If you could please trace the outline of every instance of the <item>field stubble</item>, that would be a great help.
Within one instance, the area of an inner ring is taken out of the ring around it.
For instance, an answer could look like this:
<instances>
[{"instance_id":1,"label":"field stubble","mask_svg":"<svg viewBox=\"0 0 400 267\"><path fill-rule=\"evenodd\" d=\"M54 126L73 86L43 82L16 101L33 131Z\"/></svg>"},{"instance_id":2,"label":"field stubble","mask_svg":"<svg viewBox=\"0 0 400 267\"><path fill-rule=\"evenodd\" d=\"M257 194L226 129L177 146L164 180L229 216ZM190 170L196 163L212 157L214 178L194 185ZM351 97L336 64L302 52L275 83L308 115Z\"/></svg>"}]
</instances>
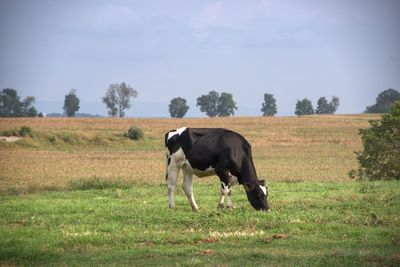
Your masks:
<instances>
[{"instance_id":1,"label":"field stubble","mask_svg":"<svg viewBox=\"0 0 400 267\"><path fill-rule=\"evenodd\" d=\"M107 180L119 179L130 182L164 183L165 165L164 132L184 126L191 127L221 127L231 129L240 133L252 144L254 161L259 177L272 181L347 181L347 171L358 166L353 152L361 148L361 142L358 136L358 129L367 127L369 119L374 117L363 115L353 116L268 117L197 118L193 119L136 119L94 118L90 119L76 118L0 118L0 132L23 126L30 126L34 132L33 138L27 137L23 140L12 144L0 141L0 192L27 192L50 189L65 189L72 180L96 177ZM142 127L146 139L139 141L132 141L122 136L132 126ZM197 179L203 183L208 183L211 179Z\"/></svg>"}]
</instances>

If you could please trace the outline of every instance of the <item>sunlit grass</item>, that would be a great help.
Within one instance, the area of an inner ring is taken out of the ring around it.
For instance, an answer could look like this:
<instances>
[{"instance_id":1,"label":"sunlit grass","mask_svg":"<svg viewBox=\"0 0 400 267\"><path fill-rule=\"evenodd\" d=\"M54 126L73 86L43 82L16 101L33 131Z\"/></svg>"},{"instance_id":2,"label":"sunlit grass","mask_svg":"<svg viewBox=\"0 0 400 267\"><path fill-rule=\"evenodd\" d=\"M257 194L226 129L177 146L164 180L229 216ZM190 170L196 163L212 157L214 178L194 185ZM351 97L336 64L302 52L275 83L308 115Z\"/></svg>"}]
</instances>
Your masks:
<instances>
[{"instance_id":1,"label":"sunlit grass","mask_svg":"<svg viewBox=\"0 0 400 267\"><path fill-rule=\"evenodd\" d=\"M201 210L196 213L192 212L182 191L178 189L176 199L176 210L167 209L166 187L152 184L133 184L127 187L123 184L114 183L82 184L81 190L73 186L63 192L52 192L19 196L0 196L0 264L13 265L123 265L135 266L216 265L230 266L249 265L343 266L399 265L400 229L400 195L397 181L367 183L320 183L310 182L288 183L277 182L270 186L272 213L257 212L248 204L243 188L235 187L233 196L235 209L217 209L219 184L199 184L195 186L195 196Z\"/></svg>"},{"instance_id":2,"label":"sunlit grass","mask_svg":"<svg viewBox=\"0 0 400 267\"><path fill-rule=\"evenodd\" d=\"M351 116L319 116L274 118L252 117L185 119L142 119L0 118L0 132L12 132L22 126L32 127L32 135L14 143L0 142L0 265L44 265L79 266L83 265L174 266L368 266L398 266L400 262L400 189L397 181L375 182L355 182L347 178L347 171L358 166L353 152L361 148L358 129L368 127L369 115ZM194 194L201 211L193 213L179 184L176 193L176 210L167 209L168 199L165 184L165 161L164 132L181 126L196 127L223 127L238 131L252 143L254 161L259 177L269 180L271 213L257 212L249 205L243 187L233 187L234 209L217 209L219 185L217 176L194 180ZM145 137L138 142L123 136L132 125L143 129Z\"/></svg>"}]
</instances>

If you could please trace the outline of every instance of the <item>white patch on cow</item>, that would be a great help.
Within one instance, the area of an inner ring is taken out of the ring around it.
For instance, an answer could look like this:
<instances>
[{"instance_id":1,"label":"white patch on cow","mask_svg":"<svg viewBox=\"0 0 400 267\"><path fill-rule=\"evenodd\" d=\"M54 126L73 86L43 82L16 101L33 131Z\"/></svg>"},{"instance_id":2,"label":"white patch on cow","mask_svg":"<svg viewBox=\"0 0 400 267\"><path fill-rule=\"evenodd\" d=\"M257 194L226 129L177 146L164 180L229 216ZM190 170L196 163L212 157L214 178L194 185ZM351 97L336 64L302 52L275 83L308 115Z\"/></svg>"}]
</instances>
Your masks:
<instances>
[{"instance_id":1,"label":"white patch on cow","mask_svg":"<svg viewBox=\"0 0 400 267\"><path fill-rule=\"evenodd\" d=\"M179 150L172 154L167 153L167 155L169 155L170 163L167 167L167 181L169 197L169 205L172 209L175 206L174 201L174 194L176 182L180 169L185 163L187 161L184 153L182 149L180 147Z\"/></svg>"},{"instance_id":2,"label":"white patch on cow","mask_svg":"<svg viewBox=\"0 0 400 267\"><path fill-rule=\"evenodd\" d=\"M264 195L267 195L266 187L261 185L260 186L261 190L263 191Z\"/></svg>"},{"instance_id":3,"label":"white patch on cow","mask_svg":"<svg viewBox=\"0 0 400 267\"><path fill-rule=\"evenodd\" d=\"M168 133L168 135L167 140L168 140L173 136L177 134L179 135L184 131L188 128L187 127L184 127L177 129Z\"/></svg>"},{"instance_id":4,"label":"white patch on cow","mask_svg":"<svg viewBox=\"0 0 400 267\"><path fill-rule=\"evenodd\" d=\"M170 162L169 167L173 168L178 169L182 168L184 165L188 164L188 160L187 160L183 150L181 149L183 148L179 148L176 152L170 155Z\"/></svg>"}]
</instances>

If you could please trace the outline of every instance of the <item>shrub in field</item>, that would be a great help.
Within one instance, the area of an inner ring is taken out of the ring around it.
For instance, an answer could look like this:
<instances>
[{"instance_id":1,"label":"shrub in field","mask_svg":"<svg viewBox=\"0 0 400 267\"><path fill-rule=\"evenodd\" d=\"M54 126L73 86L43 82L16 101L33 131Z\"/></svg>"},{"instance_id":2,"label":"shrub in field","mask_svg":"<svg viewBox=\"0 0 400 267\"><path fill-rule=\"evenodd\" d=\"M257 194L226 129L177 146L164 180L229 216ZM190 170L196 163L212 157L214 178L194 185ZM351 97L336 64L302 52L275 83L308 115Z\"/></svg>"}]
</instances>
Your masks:
<instances>
[{"instance_id":1,"label":"shrub in field","mask_svg":"<svg viewBox=\"0 0 400 267\"><path fill-rule=\"evenodd\" d=\"M12 128L14 129L7 129L0 132L0 135L3 136L9 137L12 136L19 136L19 130L16 128Z\"/></svg>"},{"instance_id":2,"label":"shrub in field","mask_svg":"<svg viewBox=\"0 0 400 267\"><path fill-rule=\"evenodd\" d=\"M127 137L129 137L131 139L135 140L139 140L143 138L144 136L142 129L141 129L137 127L132 127L128 130Z\"/></svg>"},{"instance_id":3,"label":"shrub in field","mask_svg":"<svg viewBox=\"0 0 400 267\"><path fill-rule=\"evenodd\" d=\"M3 136L9 136L7 137L13 136L17 136L24 137L28 136L33 137L33 131L31 127L27 126L23 126L19 128L20 129L16 128L8 129L0 132L0 135Z\"/></svg>"},{"instance_id":4,"label":"shrub in field","mask_svg":"<svg viewBox=\"0 0 400 267\"><path fill-rule=\"evenodd\" d=\"M33 136L33 132L31 127L27 126L22 126L19 130L19 135L24 137L28 136L32 137Z\"/></svg>"},{"instance_id":5,"label":"shrub in field","mask_svg":"<svg viewBox=\"0 0 400 267\"><path fill-rule=\"evenodd\" d=\"M365 178L371 180L378 180L393 179L400 180L400 101L397 101L394 105L390 113L383 115L381 120L372 120L369 122L372 128L365 129L361 129L360 132L364 150L356 152L360 166L357 172L353 170L349 172L350 177Z\"/></svg>"}]
</instances>

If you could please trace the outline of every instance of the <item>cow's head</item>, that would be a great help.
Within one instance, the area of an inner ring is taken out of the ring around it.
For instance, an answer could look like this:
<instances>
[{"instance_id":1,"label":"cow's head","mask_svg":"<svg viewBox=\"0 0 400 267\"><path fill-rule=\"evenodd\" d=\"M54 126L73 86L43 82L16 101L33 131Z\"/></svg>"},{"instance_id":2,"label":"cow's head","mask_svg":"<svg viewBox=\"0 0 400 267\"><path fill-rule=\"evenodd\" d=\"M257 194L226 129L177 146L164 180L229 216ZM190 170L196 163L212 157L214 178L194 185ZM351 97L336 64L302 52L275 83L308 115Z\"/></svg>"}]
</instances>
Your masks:
<instances>
[{"instance_id":1,"label":"cow's head","mask_svg":"<svg viewBox=\"0 0 400 267\"><path fill-rule=\"evenodd\" d=\"M267 198L268 198L268 189L265 184L265 180L258 180L259 184L258 185L250 184L244 184L244 187L246 191L247 197L250 203L256 210L265 211L269 211L269 206Z\"/></svg>"}]
</instances>

